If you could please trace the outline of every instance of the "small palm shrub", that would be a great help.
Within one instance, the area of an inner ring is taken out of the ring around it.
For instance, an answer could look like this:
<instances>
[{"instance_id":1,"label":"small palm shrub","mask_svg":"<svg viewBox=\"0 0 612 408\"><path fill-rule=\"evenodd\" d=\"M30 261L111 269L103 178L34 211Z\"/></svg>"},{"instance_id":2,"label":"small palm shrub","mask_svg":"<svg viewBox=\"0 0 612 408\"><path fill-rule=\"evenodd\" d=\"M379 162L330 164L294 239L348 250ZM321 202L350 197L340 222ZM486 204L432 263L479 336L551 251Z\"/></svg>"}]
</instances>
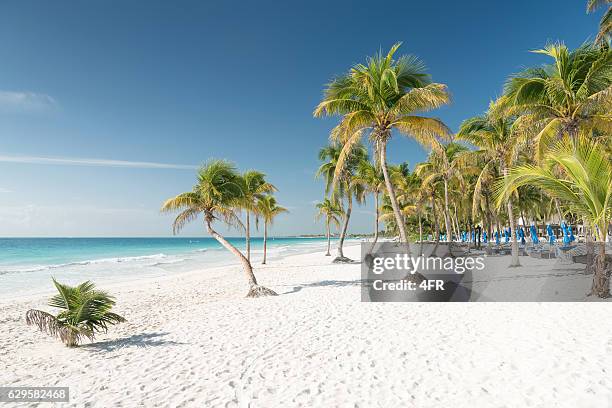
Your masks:
<instances>
[{"instance_id":1,"label":"small palm shrub","mask_svg":"<svg viewBox=\"0 0 612 408\"><path fill-rule=\"evenodd\" d=\"M103 291L97 290L92 282L88 281L82 283L75 287L62 284L53 279L54 284L59 293L50 299L49 306L62 309L56 316L41 310L29 309L26 314L26 324L31 325L36 325L41 331L58 338L67 346L72 347L76 346L85 338L93 340L96 332L106 332L109 325L125 322L124 318L110 311L115 304L114 297Z\"/></svg>"}]
</instances>

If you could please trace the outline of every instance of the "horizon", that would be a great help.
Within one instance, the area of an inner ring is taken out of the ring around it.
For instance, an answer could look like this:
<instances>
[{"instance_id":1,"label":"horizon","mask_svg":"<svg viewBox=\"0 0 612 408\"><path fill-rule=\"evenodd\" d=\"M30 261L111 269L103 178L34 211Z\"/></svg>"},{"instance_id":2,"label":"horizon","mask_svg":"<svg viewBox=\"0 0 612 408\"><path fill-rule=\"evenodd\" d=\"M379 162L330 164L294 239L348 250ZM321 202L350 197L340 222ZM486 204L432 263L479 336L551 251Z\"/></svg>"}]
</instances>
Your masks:
<instances>
[{"instance_id":1,"label":"horizon","mask_svg":"<svg viewBox=\"0 0 612 408\"><path fill-rule=\"evenodd\" d=\"M387 51L394 42L403 41L399 54L414 54L425 62L433 81L448 84L454 103L430 113L455 130L463 119L483 113L491 99L500 94L506 77L524 67L539 65L547 59L530 51L562 39L572 49L593 38L602 11L587 16L582 2L555 2L555 15L546 14L550 4L523 1L492 6L482 0L468 7L452 2L412 5L394 2L395 13L382 28L367 25L380 12L355 5L347 12L344 4L279 5L272 3L249 4L237 9L225 4L186 3L181 9L160 3L132 3L116 7L106 4L55 4L23 2L4 4L0 16L0 56L4 63L0 84L0 133L4 142L0 150L0 224L4 238L172 238L172 216L159 214L162 201L193 187L197 165L217 156L234 162L240 170L257 169L266 173L269 181L279 187L278 200L290 213L279 217L269 233L277 237L324 233L324 224L314 221L314 203L323 197L323 181L314 179L319 148L326 144L337 118L313 119L312 114L326 83L379 50ZM425 158L426 150L411 140L396 135L388 150L391 163L409 162L411 167ZM372 199L364 206L356 206L348 233L358 235L371 231ZM207 235L200 222L193 222L178 238L200 238ZM523 20L525 7L534 15L548 15L546 19ZM521 20L520 33L510 22Z\"/></svg>"}]
</instances>

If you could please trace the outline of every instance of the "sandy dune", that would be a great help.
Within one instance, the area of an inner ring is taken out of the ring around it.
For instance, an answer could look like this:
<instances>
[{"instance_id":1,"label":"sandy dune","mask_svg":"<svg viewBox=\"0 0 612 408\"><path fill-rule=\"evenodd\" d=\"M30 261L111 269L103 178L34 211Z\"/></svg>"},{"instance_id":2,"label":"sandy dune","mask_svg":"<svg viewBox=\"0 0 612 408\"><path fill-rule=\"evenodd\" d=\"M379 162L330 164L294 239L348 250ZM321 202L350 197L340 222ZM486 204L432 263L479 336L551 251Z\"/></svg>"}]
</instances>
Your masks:
<instances>
[{"instance_id":1,"label":"sandy dune","mask_svg":"<svg viewBox=\"0 0 612 408\"><path fill-rule=\"evenodd\" d=\"M360 303L359 265L329 265L330 258L319 253L286 257L256 271L261 282L283 295L271 298L245 299L244 279L237 266L175 276L156 282L139 282L112 290L118 297L117 310L130 320L92 343L73 350L25 325L23 316L28 307L44 307L45 298L0 303L0 385L70 386L71 406L114 407L336 407L595 407L612 407L612 306L608 303L488 303L435 304L417 303ZM504 268L508 258L490 259L491 267ZM347 255L358 259L359 246L348 247Z\"/></svg>"}]
</instances>

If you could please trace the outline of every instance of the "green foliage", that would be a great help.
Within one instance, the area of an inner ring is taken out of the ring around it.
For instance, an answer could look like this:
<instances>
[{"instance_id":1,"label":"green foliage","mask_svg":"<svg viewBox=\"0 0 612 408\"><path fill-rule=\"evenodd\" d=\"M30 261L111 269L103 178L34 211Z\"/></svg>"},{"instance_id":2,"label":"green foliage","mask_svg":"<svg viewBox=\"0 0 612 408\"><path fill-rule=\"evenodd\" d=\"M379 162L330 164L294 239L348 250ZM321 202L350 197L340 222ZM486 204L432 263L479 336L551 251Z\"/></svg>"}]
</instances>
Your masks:
<instances>
[{"instance_id":1,"label":"green foliage","mask_svg":"<svg viewBox=\"0 0 612 408\"><path fill-rule=\"evenodd\" d=\"M125 321L125 319L111 311L115 303L114 297L103 291L97 290L92 282L88 281L82 283L75 287L62 284L53 279L54 285L59 293L50 299L49 305L62 310L55 316L40 310L29 310L26 314L26 321L28 325L37 325L40 330L59 338L68 346L76 346L85 338L93 340L96 332L106 332L109 326Z\"/></svg>"},{"instance_id":2,"label":"green foliage","mask_svg":"<svg viewBox=\"0 0 612 408\"><path fill-rule=\"evenodd\" d=\"M612 217L612 165L602 146L597 142L583 137L576 141L566 138L555 143L546 154L543 161L540 165L527 164L513 168L507 178L498 180L495 185L495 191L498 203L519 187L528 185L535 186L543 190L550 196L559 200L573 213L580 215L592 225L596 226L599 240L604 240Z\"/></svg>"},{"instance_id":3,"label":"green foliage","mask_svg":"<svg viewBox=\"0 0 612 408\"><path fill-rule=\"evenodd\" d=\"M245 181L239 174L233 164L224 160L212 160L201 167L197 177L198 181L191 192L182 193L166 201L163 205L161 211L166 212L180 211L173 224L173 233L178 233L186 223L196 220L199 214L203 214L206 221L211 222L217 219L221 219L230 226L244 227L236 214L236 210L243 206L246 186Z\"/></svg>"}]
</instances>

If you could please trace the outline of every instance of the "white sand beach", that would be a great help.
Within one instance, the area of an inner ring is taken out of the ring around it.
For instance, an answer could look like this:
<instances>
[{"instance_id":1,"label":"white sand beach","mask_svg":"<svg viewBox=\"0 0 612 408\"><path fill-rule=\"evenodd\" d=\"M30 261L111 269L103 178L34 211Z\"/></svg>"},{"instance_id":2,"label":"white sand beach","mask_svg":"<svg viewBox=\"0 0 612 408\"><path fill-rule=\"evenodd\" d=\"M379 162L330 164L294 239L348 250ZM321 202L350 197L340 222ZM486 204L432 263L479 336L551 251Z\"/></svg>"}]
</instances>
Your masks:
<instances>
[{"instance_id":1,"label":"white sand beach","mask_svg":"<svg viewBox=\"0 0 612 408\"><path fill-rule=\"evenodd\" d=\"M239 266L198 271L151 281L139 281L119 287L102 287L117 296L116 310L129 320L97 338L95 343L72 349L24 324L24 312L31 307L47 309L45 297L0 302L0 386L69 386L71 402L63 406L85 407L347 407L565 407L598 408L612 406L612 304L601 303L360 303L360 265L330 265L330 259L321 252L287 257L255 269L260 282L281 294L277 297L245 299L246 284ZM541 261L522 256L523 268L506 271L509 257L488 258L486 267L509 273L523 273L549 267ZM352 244L345 249L347 255L358 260L360 247Z\"/></svg>"}]
</instances>

